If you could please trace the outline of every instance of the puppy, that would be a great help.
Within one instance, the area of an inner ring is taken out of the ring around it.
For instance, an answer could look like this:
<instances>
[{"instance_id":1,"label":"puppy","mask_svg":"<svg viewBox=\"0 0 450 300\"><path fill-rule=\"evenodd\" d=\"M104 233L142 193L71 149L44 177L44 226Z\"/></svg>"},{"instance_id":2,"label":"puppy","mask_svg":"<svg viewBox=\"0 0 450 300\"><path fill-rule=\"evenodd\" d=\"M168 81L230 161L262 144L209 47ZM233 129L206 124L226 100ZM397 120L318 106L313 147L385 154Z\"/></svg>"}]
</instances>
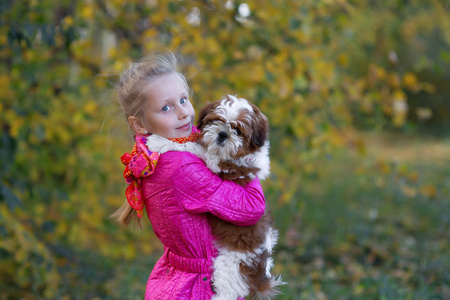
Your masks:
<instances>
[{"instance_id":1,"label":"puppy","mask_svg":"<svg viewBox=\"0 0 450 300\"><path fill-rule=\"evenodd\" d=\"M228 95L226 99L209 104L202 109L199 115L199 125L200 135L197 143L177 144L155 135L151 135L146 142L150 151L163 153L169 151L188 151L195 154L204 160L209 169L225 180L231 180L241 185L245 185L257 177L263 181L269 174L270 167L268 134L269 128L267 119L256 106L243 99ZM278 231L272 227L273 219L267 211L256 225L243 227L234 225L209 214L208 218L216 240L216 245L219 254L214 261L213 284L216 295L211 299L220 300L238 299L249 295L260 298L270 298L278 293L277 286L283 284L280 277L275 278L270 272L273 265L272 250L277 241Z\"/></svg>"}]
</instances>

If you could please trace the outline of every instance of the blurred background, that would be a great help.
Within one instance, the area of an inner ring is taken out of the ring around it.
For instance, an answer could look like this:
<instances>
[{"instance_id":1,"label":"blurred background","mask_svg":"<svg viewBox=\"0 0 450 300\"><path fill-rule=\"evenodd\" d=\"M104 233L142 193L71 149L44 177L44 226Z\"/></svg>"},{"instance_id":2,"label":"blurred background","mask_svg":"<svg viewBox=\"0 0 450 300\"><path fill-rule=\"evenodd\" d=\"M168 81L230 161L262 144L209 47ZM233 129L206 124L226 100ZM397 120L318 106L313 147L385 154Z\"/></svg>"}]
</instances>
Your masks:
<instances>
[{"instance_id":1,"label":"blurred background","mask_svg":"<svg viewBox=\"0 0 450 300\"><path fill-rule=\"evenodd\" d=\"M272 209L281 236L275 252L275 273L280 273L287 283L278 299L450 299L450 133L450 2L441 0L359 0L249 1L227 0L179 1L157 0L9 0L0 4L0 299L143 299L148 274L163 250L146 219L143 230L121 227L108 218L124 201L125 185L120 155L131 150L132 140L116 100L114 87L119 75L130 63L154 50L169 49L181 56L192 89L195 109L228 93L244 97L255 103L268 116L271 127L271 177L263 182L266 198Z\"/></svg>"}]
</instances>

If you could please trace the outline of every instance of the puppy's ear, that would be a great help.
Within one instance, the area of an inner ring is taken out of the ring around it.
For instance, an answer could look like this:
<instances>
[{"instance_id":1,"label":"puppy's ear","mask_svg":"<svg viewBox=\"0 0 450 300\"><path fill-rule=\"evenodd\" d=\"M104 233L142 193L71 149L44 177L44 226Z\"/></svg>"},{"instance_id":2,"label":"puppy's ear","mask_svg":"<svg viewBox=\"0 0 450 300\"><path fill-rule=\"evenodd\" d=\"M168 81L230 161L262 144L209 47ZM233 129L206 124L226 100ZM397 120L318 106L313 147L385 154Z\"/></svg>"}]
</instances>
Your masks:
<instances>
[{"instance_id":1,"label":"puppy's ear","mask_svg":"<svg viewBox=\"0 0 450 300\"><path fill-rule=\"evenodd\" d=\"M197 127L200 130L200 132L206 123L206 121L205 117L216 108L217 104L217 103L213 102L215 103L207 103L200 111L198 116Z\"/></svg>"},{"instance_id":2,"label":"puppy's ear","mask_svg":"<svg viewBox=\"0 0 450 300\"><path fill-rule=\"evenodd\" d=\"M258 108L254 107L253 107L255 114L255 122L253 125L253 133L251 142L251 146L255 149L262 147L265 143L268 137L269 131L269 126L267 118L264 114L262 114Z\"/></svg>"}]
</instances>

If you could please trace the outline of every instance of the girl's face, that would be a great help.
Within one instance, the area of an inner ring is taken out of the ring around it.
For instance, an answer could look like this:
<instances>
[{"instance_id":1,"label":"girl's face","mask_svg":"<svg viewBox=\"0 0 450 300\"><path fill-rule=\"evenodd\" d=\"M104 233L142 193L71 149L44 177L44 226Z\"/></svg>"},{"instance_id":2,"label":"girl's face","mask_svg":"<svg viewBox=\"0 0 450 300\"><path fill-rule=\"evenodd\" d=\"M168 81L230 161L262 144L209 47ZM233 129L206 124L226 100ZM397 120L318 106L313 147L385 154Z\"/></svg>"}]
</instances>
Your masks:
<instances>
[{"instance_id":1,"label":"girl's face","mask_svg":"<svg viewBox=\"0 0 450 300\"><path fill-rule=\"evenodd\" d=\"M166 138L173 138L186 137L191 134L195 116L195 112L188 98L188 94L181 78L177 74L173 73L159 78L151 82L146 88L148 90L146 103L144 109L147 128L150 133L159 135Z\"/></svg>"}]
</instances>

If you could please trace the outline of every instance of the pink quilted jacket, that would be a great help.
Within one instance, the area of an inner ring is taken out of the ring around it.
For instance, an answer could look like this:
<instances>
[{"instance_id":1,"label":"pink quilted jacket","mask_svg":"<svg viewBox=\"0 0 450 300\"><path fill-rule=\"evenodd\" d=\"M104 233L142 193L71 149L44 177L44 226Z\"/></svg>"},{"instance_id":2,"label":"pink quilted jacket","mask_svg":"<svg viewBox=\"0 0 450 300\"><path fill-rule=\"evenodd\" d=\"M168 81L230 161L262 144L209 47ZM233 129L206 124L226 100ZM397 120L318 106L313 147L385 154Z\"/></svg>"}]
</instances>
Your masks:
<instances>
[{"instance_id":1,"label":"pink quilted jacket","mask_svg":"<svg viewBox=\"0 0 450 300\"><path fill-rule=\"evenodd\" d=\"M145 296L146 300L153 299L157 300L188 299L203 300L210 299L214 293L211 287L212 260L216 253L213 243L213 237L205 213L209 212L220 218L240 226L246 226L256 224L264 212L266 202L258 178L244 187L231 182L222 180L211 172L198 157L187 152L168 152L161 155L155 172L143 180L142 186L145 198L146 210L154 231L164 246L164 253L154 267L148 280Z\"/></svg>"}]
</instances>

